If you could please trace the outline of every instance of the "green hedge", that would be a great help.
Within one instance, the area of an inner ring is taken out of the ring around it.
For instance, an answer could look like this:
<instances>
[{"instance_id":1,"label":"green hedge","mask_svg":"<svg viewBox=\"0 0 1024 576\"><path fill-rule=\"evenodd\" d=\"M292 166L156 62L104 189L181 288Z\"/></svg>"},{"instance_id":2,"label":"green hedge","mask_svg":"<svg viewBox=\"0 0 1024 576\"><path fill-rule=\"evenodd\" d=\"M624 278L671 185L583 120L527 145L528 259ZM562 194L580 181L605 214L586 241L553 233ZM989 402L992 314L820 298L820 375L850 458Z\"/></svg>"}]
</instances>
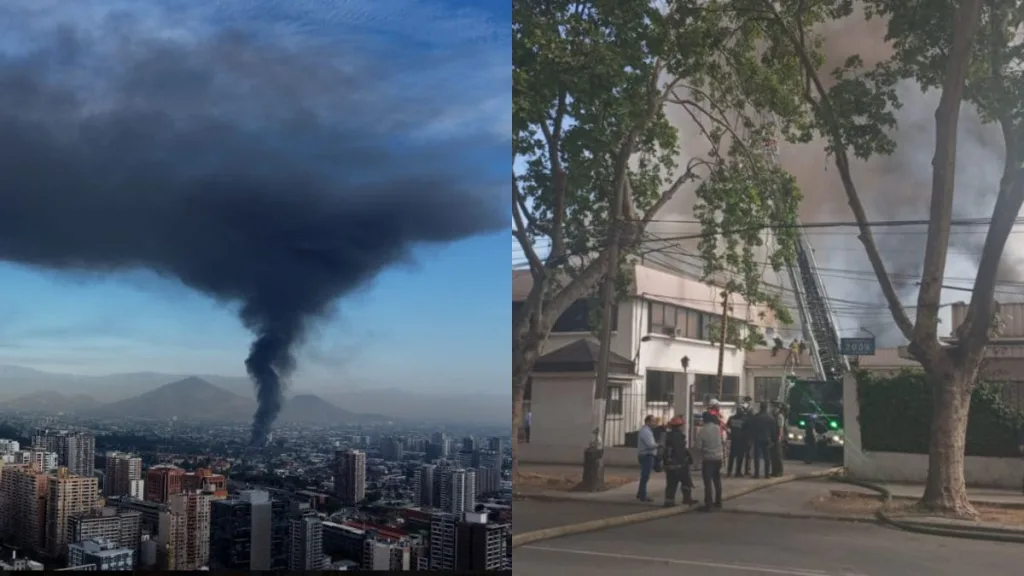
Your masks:
<instances>
[{"instance_id":1,"label":"green hedge","mask_svg":"<svg viewBox=\"0 0 1024 576\"><path fill-rule=\"evenodd\" d=\"M862 444L865 450L908 453L928 453L930 428L932 413L932 391L930 383L923 372L916 370L905 370L892 377L879 377L860 370L857 374ZM1018 457L1018 435L1024 424L1024 412L1010 408L1001 400L999 384L980 383L974 391L971 402L966 443L966 455L997 457Z\"/></svg>"}]
</instances>

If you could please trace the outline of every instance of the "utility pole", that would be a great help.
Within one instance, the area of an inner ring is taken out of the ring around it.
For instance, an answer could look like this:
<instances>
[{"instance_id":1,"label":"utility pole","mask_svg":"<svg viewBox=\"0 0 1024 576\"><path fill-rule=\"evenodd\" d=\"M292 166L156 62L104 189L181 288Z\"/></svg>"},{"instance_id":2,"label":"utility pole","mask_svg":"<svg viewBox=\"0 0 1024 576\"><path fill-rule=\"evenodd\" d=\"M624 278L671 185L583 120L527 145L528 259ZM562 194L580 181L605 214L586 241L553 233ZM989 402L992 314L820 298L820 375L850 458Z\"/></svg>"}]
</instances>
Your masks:
<instances>
[{"instance_id":1,"label":"utility pole","mask_svg":"<svg viewBox=\"0 0 1024 576\"><path fill-rule=\"evenodd\" d=\"M585 450L583 476L578 489L582 491L599 491L604 489L603 442L602 440L606 408L612 333L613 316L617 294L616 287L618 272L624 193L625 185L621 185L616 192L614 201L611 207L611 216L609 226L605 275L600 291L600 297L602 309L600 331L600 346L592 410L593 439L591 445Z\"/></svg>"},{"instance_id":2,"label":"utility pole","mask_svg":"<svg viewBox=\"0 0 1024 576\"><path fill-rule=\"evenodd\" d=\"M720 336L717 375L718 376L717 391L717 398L721 402L724 385L724 358L728 327L728 303L729 295L728 291L723 291L722 296L722 311L720 323Z\"/></svg>"}]
</instances>

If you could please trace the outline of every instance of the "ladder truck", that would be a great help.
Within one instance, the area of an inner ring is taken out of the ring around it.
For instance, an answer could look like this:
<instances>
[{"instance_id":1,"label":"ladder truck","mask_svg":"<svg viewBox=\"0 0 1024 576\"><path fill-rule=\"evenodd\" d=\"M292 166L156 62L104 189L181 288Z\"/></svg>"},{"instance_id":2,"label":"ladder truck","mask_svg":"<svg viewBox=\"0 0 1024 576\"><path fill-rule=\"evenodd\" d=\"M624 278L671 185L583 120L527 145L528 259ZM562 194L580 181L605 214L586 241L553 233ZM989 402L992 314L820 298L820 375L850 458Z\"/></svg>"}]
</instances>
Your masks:
<instances>
[{"instance_id":1,"label":"ladder truck","mask_svg":"<svg viewBox=\"0 0 1024 576\"><path fill-rule=\"evenodd\" d=\"M788 267L788 275L794 293L804 343L807 345L815 380L797 379L794 370L798 355L791 351L777 400L788 407L787 427L784 432L786 457L791 458L803 449L805 421L812 413L823 428L818 435L830 448L843 447L842 379L850 368L847 358L841 353L839 333L824 284L818 272L812 247L803 229L798 229L795 249L796 258ZM771 164L777 163L777 147L774 138L769 136L764 143L765 152Z\"/></svg>"}]
</instances>

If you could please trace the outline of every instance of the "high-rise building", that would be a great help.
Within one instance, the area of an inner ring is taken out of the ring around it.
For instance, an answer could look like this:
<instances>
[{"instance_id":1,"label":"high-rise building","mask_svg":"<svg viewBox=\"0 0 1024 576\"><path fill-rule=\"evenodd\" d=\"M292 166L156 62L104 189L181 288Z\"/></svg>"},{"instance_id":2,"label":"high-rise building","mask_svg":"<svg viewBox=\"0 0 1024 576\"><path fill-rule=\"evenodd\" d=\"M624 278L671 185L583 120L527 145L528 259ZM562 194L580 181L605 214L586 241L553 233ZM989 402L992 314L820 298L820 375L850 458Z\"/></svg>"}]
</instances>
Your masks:
<instances>
[{"instance_id":1,"label":"high-rise building","mask_svg":"<svg viewBox=\"0 0 1024 576\"><path fill-rule=\"evenodd\" d=\"M94 476L95 438L90 433L64 430L58 430L40 429L33 438L34 449L58 453L59 466L67 468L71 474L79 476L90 477Z\"/></svg>"},{"instance_id":2,"label":"high-rise building","mask_svg":"<svg viewBox=\"0 0 1024 576\"><path fill-rule=\"evenodd\" d=\"M105 497L132 495L133 481L140 481L142 477L142 459L136 456L118 452L108 452L105 459L106 463L103 491Z\"/></svg>"},{"instance_id":3,"label":"high-rise building","mask_svg":"<svg viewBox=\"0 0 1024 576\"><path fill-rule=\"evenodd\" d=\"M21 450L10 455L13 464L31 464L35 466L37 470L46 473L52 472L59 467L59 457L57 453L43 450Z\"/></svg>"},{"instance_id":4,"label":"high-rise building","mask_svg":"<svg viewBox=\"0 0 1024 576\"><path fill-rule=\"evenodd\" d=\"M112 507L104 507L100 509L94 509L84 514L71 517L68 522L69 542L82 542L88 540L103 540L113 542L120 548L128 548L135 550L139 549L142 531L142 521L140 512L126 510L120 511Z\"/></svg>"},{"instance_id":5,"label":"high-rise building","mask_svg":"<svg viewBox=\"0 0 1024 576\"><path fill-rule=\"evenodd\" d=\"M170 465L160 465L149 468L146 472L145 481L145 500L164 503L168 503L171 496L182 492L183 486L184 470Z\"/></svg>"},{"instance_id":6,"label":"high-rise building","mask_svg":"<svg viewBox=\"0 0 1024 576\"><path fill-rule=\"evenodd\" d=\"M397 462L402 460L404 453L404 445L402 439L390 436L388 437L384 437L381 441L381 453L384 460L389 461Z\"/></svg>"},{"instance_id":7,"label":"high-rise building","mask_svg":"<svg viewBox=\"0 0 1024 576\"><path fill-rule=\"evenodd\" d=\"M372 533L367 535L363 545L363 556L360 568L365 571L409 571L411 563L411 544L407 539L396 540L377 538Z\"/></svg>"},{"instance_id":8,"label":"high-rise building","mask_svg":"<svg viewBox=\"0 0 1024 576\"><path fill-rule=\"evenodd\" d=\"M466 513L456 529L456 570L476 571L502 571L511 569L508 544L511 528L510 524L489 522L487 512L481 513Z\"/></svg>"},{"instance_id":9,"label":"high-rise building","mask_svg":"<svg viewBox=\"0 0 1024 576\"><path fill-rule=\"evenodd\" d=\"M498 471L500 475L503 463L503 457L500 451L490 450L483 450L479 452L478 461L478 467L483 468L489 468Z\"/></svg>"},{"instance_id":10,"label":"high-rise building","mask_svg":"<svg viewBox=\"0 0 1024 576\"><path fill-rule=\"evenodd\" d=\"M490 522L486 513L471 513L460 515L445 513L434 513L431 518L430 541L430 571L498 571L510 569L508 542L512 527L508 524Z\"/></svg>"},{"instance_id":11,"label":"high-rise building","mask_svg":"<svg viewBox=\"0 0 1024 576\"><path fill-rule=\"evenodd\" d=\"M501 454L503 450L506 440L500 437L492 437L488 439L488 450Z\"/></svg>"},{"instance_id":12,"label":"high-rise building","mask_svg":"<svg viewBox=\"0 0 1024 576\"><path fill-rule=\"evenodd\" d=\"M67 550L70 519L77 515L88 513L95 507L99 499L98 482L95 477L74 475L66 468L62 467L49 476L47 490L45 539L45 552L52 557L61 557L66 555Z\"/></svg>"},{"instance_id":13,"label":"high-rise building","mask_svg":"<svg viewBox=\"0 0 1024 576\"><path fill-rule=\"evenodd\" d=\"M49 476L30 465L8 465L3 467L0 476L0 537L6 543L17 545L22 549L41 552L44 547Z\"/></svg>"},{"instance_id":14,"label":"high-rise building","mask_svg":"<svg viewBox=\"0 0 1024 576\"><path fill-rule=\"evenodd\" d=\"M341 502L343 506L354 506L365 498L366 468L366 460L364 451L350 450L339 450L335 453L334 472L334 484L336 496Z\"/></svg>"},{"instance_id":15,"label":"high-rise building","mask_svg":"<svg viewBox=\"0 0 1024 576\"><path fill-rule=\"evenodd\" d=\"M185 473L182 480L182 486L184 491L199 491L210 496L213 500L224 499L228 495L225 476L213 473L211 469L200 468L193 472Z\"/></svg>"},{"instance_id":16,"label":"high-rise building","mask_svg":"<svg viewBox=\"0 0 1024 576\"><path fill-rule=\"evenodd\" d=\"M267 491L257 490L241 491L238 497L213 502L211 508L211 569L248 571L259 570L287 570L290 535L289 507L287 502L271 499Z\"/></svg>"},{"instance_id":17,"label":"high-rise building","mask_svg":"<svg viewBox=\"0 0 1024 576\"><path fill-rule=\"evenodd\" d=\"M425 460L428 462L436 461L444 456L444 447L442 443L436 443L430 440L425 447Z\"/></svg>"},{"instance_id":18,"label":"high-rise building","mask_svg":"<svg viewBox=\"0 0 1024 576\"><path fill-rule=\"evenodd\" d=\"M494 493L499 491L501 481L500 470L496 470L492 468L480 466L474 469L475 477L475 495L478 496L485 494Z\"/></svg>"},{"instance_id":19,"label":"high-rise building","mask_svg":"<svg viewBox=\"0 0 1024 576\"><path fill-rule=\"evenodd\" d=\"M4 439L0 439L0 455L8 455L20 451L20 444L17 440Z\"/></svg>"},{"instance_id":20,"label":"high-rise building","mask_svg":"<svg viewBox=\"0 0 1024 576\"><path fill-rule=\"evenodd\" d=\"M414 501L418 507L428 508L435 505L433 498L436 465L430 464L423 464L415 470L413 486L414 496Z\"/></svg>"},{"instance_id":21,"label":"high-rise building","mask_svg":"<svg viewBox=\"0 0 1024 576\"><path fill-rule=\"evenodd\" d=\"M100 539L92 539L68 545L68 567L94 566L95 570L106 571L130 571L134 569L136 551L132 548L126 548L113 541Z\"/></svg>"},{"instance_id":22,"label":"high-rise building","mask_svg":"<svg viewBox=\"0 0 1024 576\"><path fill-rule=\"evenodd\" d=\"M440 476L440 507L443 511L455 514L474 511L476 504L476 488L475 484L476 476L474 471L461 468L446 469Z\"/></svg>"},{"instance_id":23,"label":"high-rise building","mask_svg":"<svg viewBox=\"0 0 1024 576\"><path fill-rule=\"evenodd\" d=\"M167 570L197 570L209 565L211 521L211 501L209 495L193 492L183 492L169 496L168 509L160 513L160 522L158 540L163 558L163 568Z\"/></svg>"},{"instance_id":24,"label":"high-rise building","mask_svg":"<svg viewBox=\"0 0 1024 576\"><path fill-rule=\"evenodd\" d=\"M290 518L289 571L319 571L325 569L325 557L323 549L323 526L321 521L314 516L306 515L301 515Z\"/></svg>"}]
</instances>

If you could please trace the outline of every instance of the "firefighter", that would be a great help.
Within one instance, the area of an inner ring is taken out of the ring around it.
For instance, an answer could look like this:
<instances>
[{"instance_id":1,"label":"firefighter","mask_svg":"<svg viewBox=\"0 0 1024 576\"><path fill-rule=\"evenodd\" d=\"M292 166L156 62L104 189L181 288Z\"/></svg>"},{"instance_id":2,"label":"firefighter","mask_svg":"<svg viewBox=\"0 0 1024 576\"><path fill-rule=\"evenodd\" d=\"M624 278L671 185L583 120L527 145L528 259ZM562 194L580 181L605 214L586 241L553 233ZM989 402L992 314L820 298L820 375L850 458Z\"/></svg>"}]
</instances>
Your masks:
<instances>
[{"instance_id":1,"label":"firefighter","mask_svg":"<svg viewBox=\"0 0 1024 576\"><path fill-rule=\"evenodd\" d=\"M745 469L749 469L749 462L747 458L749 451L749 442L746 436L745 424L750 412L744 406L740 406L736 413L729 418L726 424L727 433L729 438L729 454L726 477L743 476Z\"/></svg>"},{"instance_id":2,"label":"firefighter","mask_svg":"<svg viewBox=\"0 0 1024 576\"><path fill-rule=\"evenodd\" d=\"M664 507L670 507L675 505L675 497L677 490L682 489L683 505L692 505L697 502L692 497L692 480L690 472L692 461L691 455L687 445L686 436L683 431L684 421L677 416L671 419L668 424L668 431L665 437L663 457L663 465L666 476L666 485Z\"/></svg>"}]
</instances>

